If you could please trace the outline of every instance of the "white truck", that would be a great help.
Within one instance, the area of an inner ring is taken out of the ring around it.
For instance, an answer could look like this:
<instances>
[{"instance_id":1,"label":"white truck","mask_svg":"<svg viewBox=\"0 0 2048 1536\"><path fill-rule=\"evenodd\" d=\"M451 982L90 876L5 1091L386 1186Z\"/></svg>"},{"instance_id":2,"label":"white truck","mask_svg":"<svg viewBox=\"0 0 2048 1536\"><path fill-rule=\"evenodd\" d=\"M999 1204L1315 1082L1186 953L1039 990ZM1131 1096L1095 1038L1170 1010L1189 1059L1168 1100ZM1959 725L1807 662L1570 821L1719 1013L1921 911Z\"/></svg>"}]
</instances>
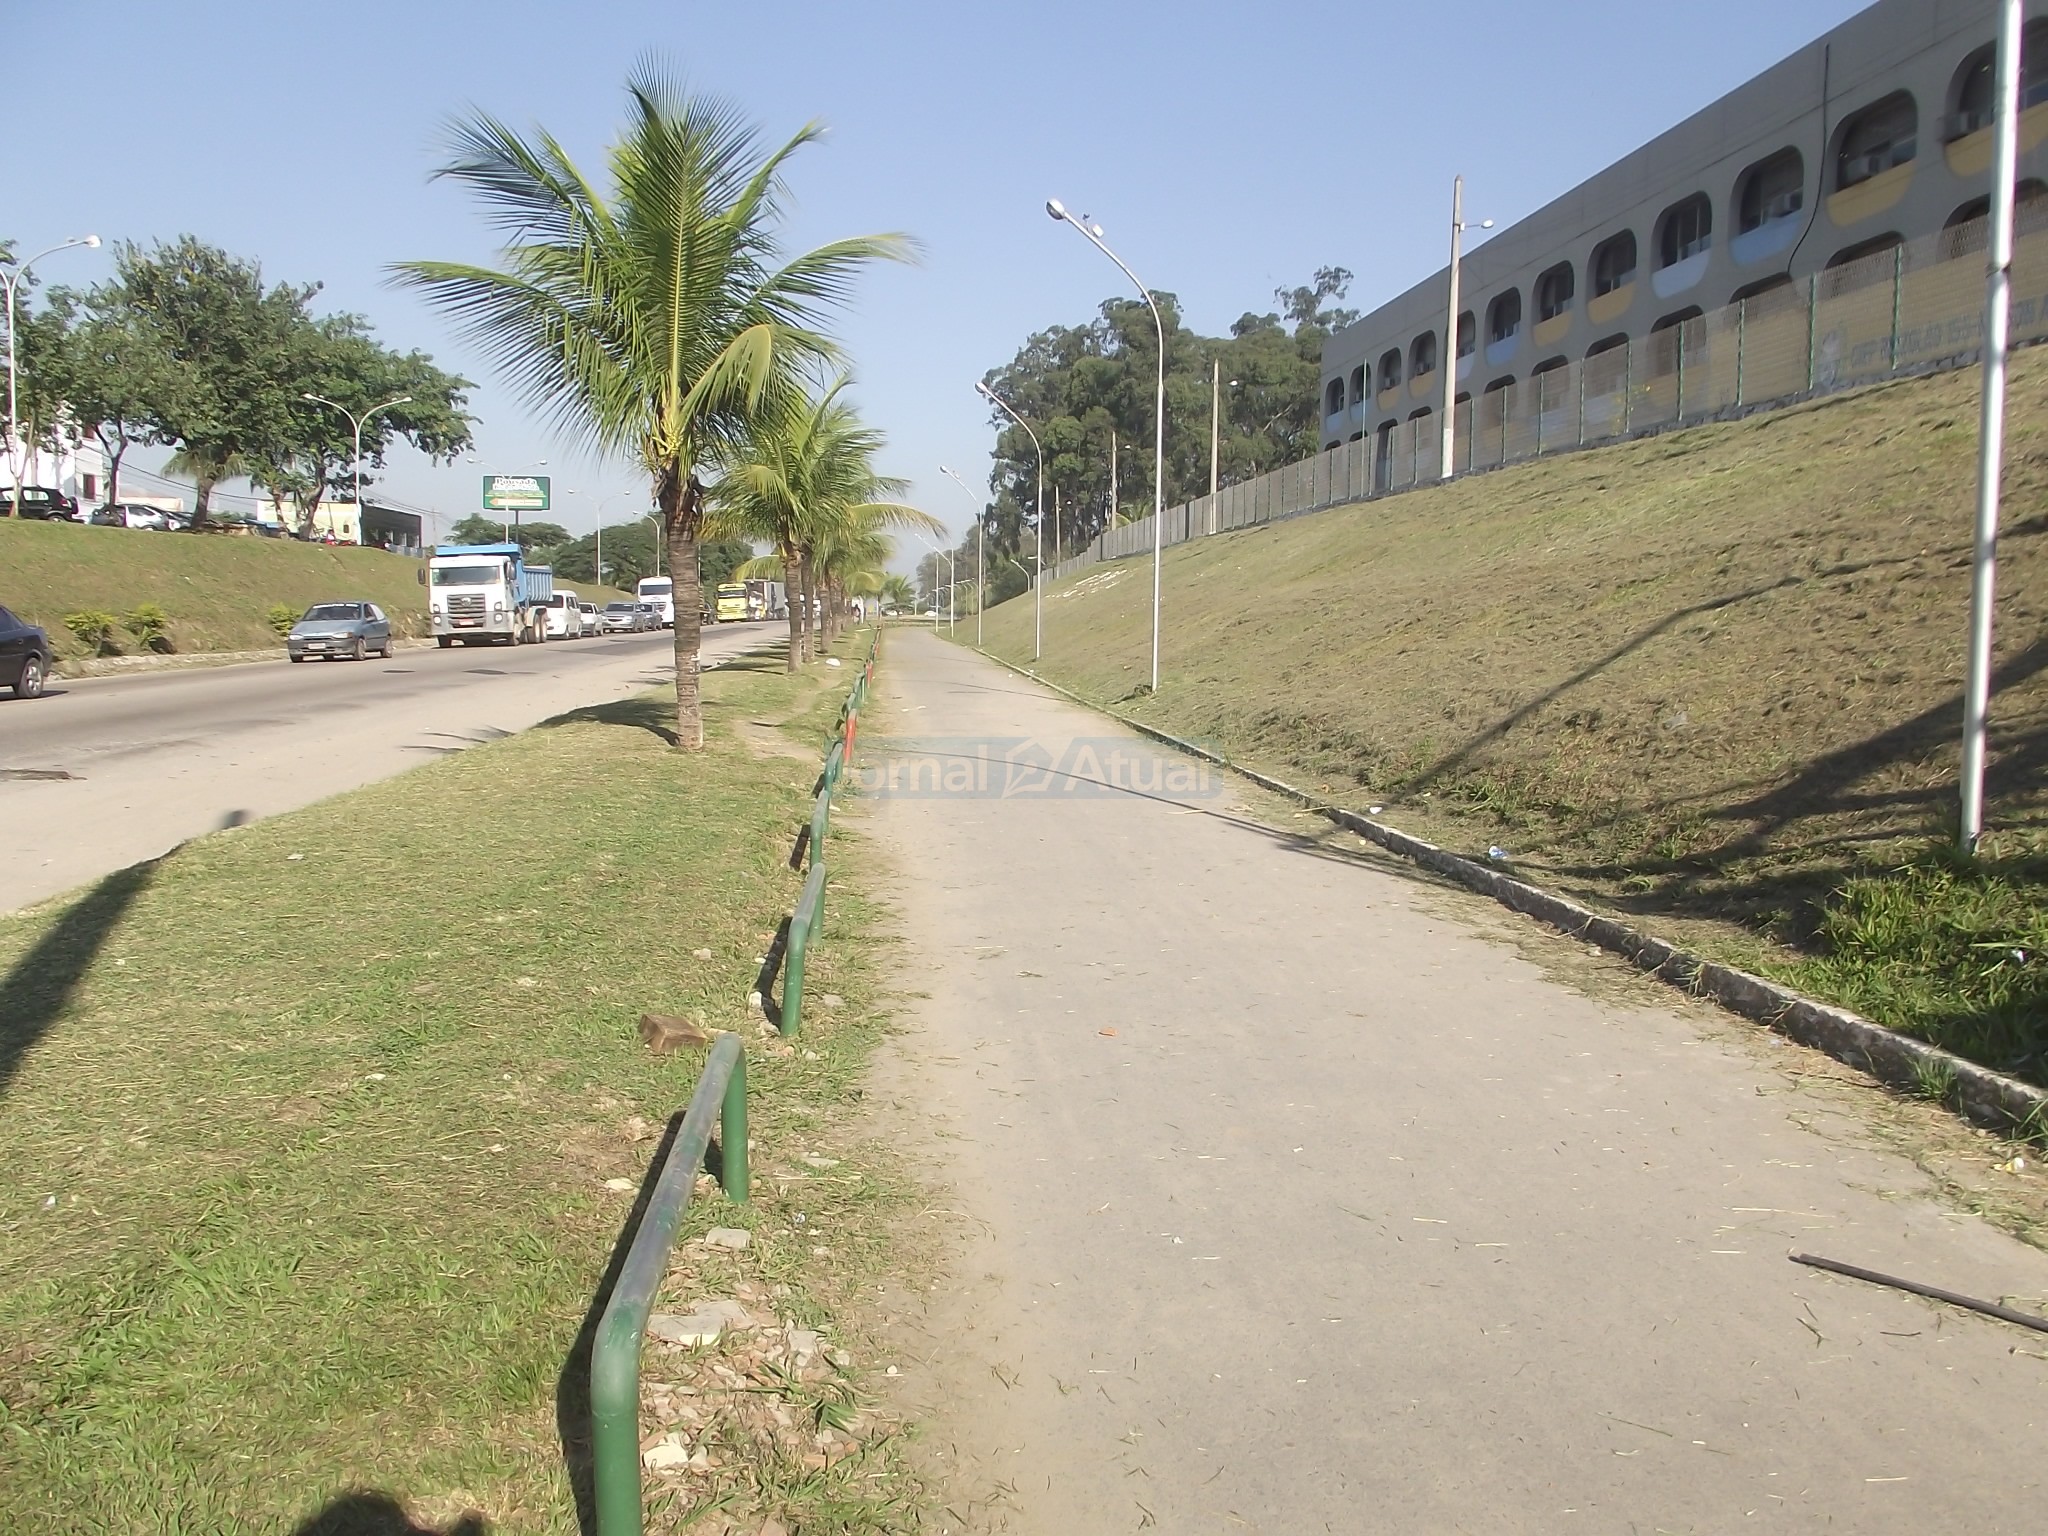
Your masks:
<instances>
[{"instance_id":1,"label":"white truck","mask_svg":"<svg viewBox=\"0 0 2048 1536\"><path fill-rule=\"evenodd\" d=\"M647 577L639 580L636 587L636 600L651 605L657 610L662 628L673 629L675 623L674 586L672 579L665 577Z\"/></svg>"},{"instance_id":2,"label":"white truck","mask_svg":"<svg viewBox=\"0 0 2048 1536\"><path fill-rule=\"evenodd\" d=\"M548 634L546 601L553 592L552 567L525 565L523 551L514 543L469 546L439 545L430 559L430 610L434 636L441 649L457 644L523 644L544 642Z\"/></svg>"}]
</instances>

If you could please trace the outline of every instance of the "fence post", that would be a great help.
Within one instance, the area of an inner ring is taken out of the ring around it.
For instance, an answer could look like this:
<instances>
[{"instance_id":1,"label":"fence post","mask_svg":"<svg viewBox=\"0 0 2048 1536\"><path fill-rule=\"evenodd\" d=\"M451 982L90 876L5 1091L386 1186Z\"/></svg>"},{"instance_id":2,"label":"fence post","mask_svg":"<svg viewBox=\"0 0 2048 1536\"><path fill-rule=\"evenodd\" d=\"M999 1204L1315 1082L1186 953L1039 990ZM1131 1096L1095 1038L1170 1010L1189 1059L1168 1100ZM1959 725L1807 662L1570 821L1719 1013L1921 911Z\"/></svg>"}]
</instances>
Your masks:
<instances>
[{"instance_id":1,"label":"fence post","mask_svg":"<svg viewBox=\"0 0 2048 1536\"><path fill-rule=\"evenodd\" d=\"M1737 350L1735 376L1735 404L1739 409L1743 403L1746 330L1746 313L1747 299L1737 300Z\"/></svg>"},{"instance_id":2,"label":"fence post","mask_svg":"<svg viewBox=\"0 0 2048 1536\"><path fill-rule=\"evenodd\" d=\"M1811 394L1817 386L1817 316L1818 290L1820 275L1817 271L1809 277L1808 362L1806 392Z\"/></svg>"},{"instance_id":3,"label":"fence post","mask_svg":"<svg viewBox=\"0 0 2048 1536\"><path fill-rule=\"evenodd\" d=\"M1905 247L1902 243L1894 247L1894 277L1889 360L1888 371L1896 371L1898 361L1902 304L1903 256Z\"/></svg>"},{"instance_id":4,"label":"fence post","mask_svg":"<svg viewBox=\"0 0 2048 1536\"><path fill-rule=\"evenodd\" d=\"M1687 322L1681 322L1673 328L1677 331L1676 346L1676 394L1674 420L1683 422L1684 414L1684 399L1686 344L1685 334Z\"/></svg>"},{"instance_id":5,"label":"fence post","mask_svg":"<svg viewBox=\"0 0 2048 1536\"><path fill-rule=\"evenodd\" d=\"M1583 359L1577 366L1577 443L1582 448L1585 443L1585 378L1586 364Z\"/></svg>"},{"instance_id":6,"label":"fence post","mask_svg":"<svg viewBox=\"0 0 2048 1536\"><path fill-rule=\"evenodd\" d=\"M1632 428L1633 384L1632 366L1633 358L1633 340L1623 344L1624 358L1624 377L1623 381L1624 411L1624 438Z\"/></svg>"}]
</instances>

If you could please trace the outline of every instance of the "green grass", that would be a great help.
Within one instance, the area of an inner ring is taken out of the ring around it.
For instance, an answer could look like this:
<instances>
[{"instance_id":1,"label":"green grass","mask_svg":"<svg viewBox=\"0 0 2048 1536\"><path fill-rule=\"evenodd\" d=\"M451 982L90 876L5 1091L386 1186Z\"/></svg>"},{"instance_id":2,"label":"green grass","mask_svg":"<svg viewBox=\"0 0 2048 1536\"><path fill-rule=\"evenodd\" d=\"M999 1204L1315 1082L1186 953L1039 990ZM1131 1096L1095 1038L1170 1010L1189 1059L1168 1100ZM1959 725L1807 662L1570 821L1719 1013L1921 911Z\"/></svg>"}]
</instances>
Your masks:
<instances>
[{"instance_id":1,"label":"green grass","mask_svg":"<svg viewBox=\"0 0 2048 1536\"><path fill-rule=\"evenodd\" d=\"M792 1287L792 1313L829 1317L891 1252L889 1180L796 1188L811 1224L796 1229L774 1171L844 1122L865 1057L883 1027L877 963L851 939L871 921L854 834L836 836L830 934L813 959L812 997L838 992L846 1006L807 1021L804 1050L781 1056L760 1042L746 999L760 954L800 883L783 861L808 808L813 770L801 759L757 756L734 740L735 719L786 715L807 747L829 726L841 679L738 669L706 676L712 750L686 759L664 748L652 700L597 709L272 821L202 839L68 899L0 920L0 1495L10 1536L44 1532L280 1532L327 1510L323 1532L377 1532L386 1497L437 1526L475 1510L499 1533L577 1529L556 1423L557 1384L633 1200L604 1181L642 1178L657 1128L687 1101L702 1053L652 1058L634 1034L641 1010L686 1014L748 1034L754 1090L756 1274ZM757 1465L733 1495L805 1530L873 1530L904 1498L889 1443L823 1471ZM714 1195L693 1207L685 1236L737 1214ZM807 1256L819 1226L835 1233L830 1264Z\"/></svg>"},{"instance_id":2,"label":"green grass","mask_svg":"<svg viewBox=\"0 0 2048 1536\"><path fill-rule=\"evenodd\" d=\"M1043 671L1060 682L1358 808L1378 803L1392 822L1467 853L1502 844L1523 872L1723 958L1770 972L2044 1082L2048 1028L2037 996L1967 946L2039 927L2043 884L2025 851L2048 834L2048 351L2034 348L2016 361L2009 419L1989 814L2010 852L1968 878L1924 865L1917 852L1952 826L1974 490L1977 375L1965 370L1512 468L1168 550L1164 575L1162 693L1148 697L1150 584L1144 559L1093 568L1047 593ZM1031 658L1030 599L989 610L988 645L1011 660ZM1877 939L1884 926L1954 932L1931 949Z\"/></svg>"},{"instance_id":3,"label":"green grass","mask_svg":"<svg viewBox=\"0 0 2048 1536\"><path fill-rule=\"evenodd\" d=\"M255 537L149 533L115 528L27 521L0 518L0 603L47 630L60 660L89 655L63 627L65 613L101 609L123 617L144 603L156 603L170 616L167 637L175 652L194 653L277 649L280 643L264 616L278 602L300 612L315 602L360 598L377 603L417 632L425 611L425 588L418 582L419 562L372 549L317 545ZM565 582L597 603L628 596L610 589ZM123 630L115 637L128 652L142 650Z\"/></svg>"}]
</instances>

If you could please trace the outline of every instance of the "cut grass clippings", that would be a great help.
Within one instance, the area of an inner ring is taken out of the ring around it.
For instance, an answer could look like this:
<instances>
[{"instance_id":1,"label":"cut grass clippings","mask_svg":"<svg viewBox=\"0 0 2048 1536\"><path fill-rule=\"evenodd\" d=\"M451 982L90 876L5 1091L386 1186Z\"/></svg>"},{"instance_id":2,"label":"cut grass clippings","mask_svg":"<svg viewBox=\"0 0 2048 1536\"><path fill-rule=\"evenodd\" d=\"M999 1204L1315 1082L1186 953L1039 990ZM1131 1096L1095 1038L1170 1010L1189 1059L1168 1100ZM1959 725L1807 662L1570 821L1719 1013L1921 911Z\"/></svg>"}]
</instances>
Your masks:
<instances>
[{"instance_id":1,"label":"cut grass clippings","mask_svg":"<svg viewBox=\"0 0 2048 1536\"><path fill-rule=\"evenodd\" d=\"M756 1199L743 1210L710 1193L691 1206L682 1243L719 1222L753 1230L745 1273L787 1322L830 1323L833 1344L860 1352L848 1297L890 1254L898 1185L861 1151L834 1144L848 1180L779 1180L843 1125L869 1050L882 1031L879 966L856 940L874 913L847 861L858 838L836 837L827 936L812 958L812 994L845 1001L808 1019L799 1051L763 1039L747 999L766 945L800 884L785 858L810 805L811 768L747 750L731 730L737 719L793 716L797 740L820 743L843 692L841 675L741 670L706 675L709 751L680 756L631 711L569 718L292 814L199 841L0 925L0 1495L10 1536L68 1532L390 1532L398 1509L438 1530L474 1511L493 1533L576 1531L576 1502L558 1431L558 1383L642 1182L659 1128L689 1100L703 1053L652 1057L635 1037L642 1010L686 1015L749 1040ZM716 1502L809 1531L893 1529L911 1492L883 1431L842 1446L824 1467L739 1460L718 1485ZM844 1421L859 1377L840 1371L829 1387ZM566 1417L574 1439L582 1379L572 1370Z\"/></svg>"},{"instance_id":2,"label":"cut grass clippings","mask_svg":"<svg viewBox=\"0 0 2048 1536\"><path fill-rule=\"evenodd\" d=\"M1393 824L1480 860L1497 844L1517 874L1618 913L1714 958L1771 976L2034 1082L2048 1084L2048 985L2037 945L2048 897L2048 349L2016 358L2009 411L1986 858L1964 865L1925 851L1953 833L1975 471L1977 374L1963 370L1544 460L1179 546L1166 551L1161 693L1148 696L1150 592L1141 561L1099 565L1047 590L1041 673L1065 686L1361 811L1378 804ZM1029 599L993 607L985 618L988 648L1019 663L1033 654Z\"/></svg>"}]
</instances>

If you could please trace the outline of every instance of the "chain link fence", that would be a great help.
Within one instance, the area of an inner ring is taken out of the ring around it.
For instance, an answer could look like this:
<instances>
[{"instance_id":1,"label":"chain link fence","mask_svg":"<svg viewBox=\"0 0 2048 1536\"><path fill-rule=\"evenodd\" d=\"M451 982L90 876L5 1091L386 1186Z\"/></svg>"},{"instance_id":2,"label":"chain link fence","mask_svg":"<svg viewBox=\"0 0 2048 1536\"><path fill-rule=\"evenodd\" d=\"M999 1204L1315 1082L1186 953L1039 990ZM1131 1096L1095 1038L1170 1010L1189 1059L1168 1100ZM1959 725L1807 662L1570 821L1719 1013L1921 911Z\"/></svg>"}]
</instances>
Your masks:
<instances>
[{"instance_id":1,"label":"chain link fence","mask_svg":"<svg viewBox=\"0 0 2048 1536\"><path fill-rule=\"evenodd\" d=\"M1981 217L1921 239L1880 249L1798 281L1790 279L1716 311L1689 315L1637 339L1592 344L1588 356L1540 360L1531 376L1491 385L1455 409L1455 472L1482 471L1541 455L1780 405L1895 376L1966 365L1975 359L1982 335L1985 277L1988 220ZM1164 542L1169 545L1310 511L1368 500L1441 479L1441 413L1424 410L1300 462L1164 511ZM2011 333L2015 345L2048 339L2048 198L2031 198L2018 206ZM1152 517L1105 529L1085 550L1052 568L1054 578L1153 549Z\"/></svg>"}]
</instances>

